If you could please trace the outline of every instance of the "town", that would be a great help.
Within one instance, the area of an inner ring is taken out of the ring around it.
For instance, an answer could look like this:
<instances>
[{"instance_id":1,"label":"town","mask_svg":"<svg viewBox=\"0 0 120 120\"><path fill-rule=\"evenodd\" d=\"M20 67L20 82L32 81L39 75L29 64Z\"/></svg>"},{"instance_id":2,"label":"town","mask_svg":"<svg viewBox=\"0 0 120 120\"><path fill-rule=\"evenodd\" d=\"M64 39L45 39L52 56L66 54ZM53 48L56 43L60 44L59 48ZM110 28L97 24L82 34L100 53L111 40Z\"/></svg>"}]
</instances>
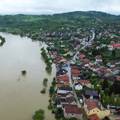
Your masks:
<instances>
[{"instance_id":1,"label":"town","mask_svg":"<svg viewBox=\"0 0 120 120\"><path fill-rule=\"evenodd\" d=\"M50 105L53 113L55 113L55 117L58 118L64 118L72 120L72 119L89 120L119 120L120 118L120 88L119 90L120 84L120 63L119 59L120 55L120 43L117 41L112 41L108 44L103 43L99 44L96 41L96 34L94 29L91 29L89 39L88 37L81 39L72 37L72 40L73 39L77 40L73 42L71 41L70 40L68 44L64 43L65 41L59 40L55 42L48 42L48 47L47 49L49 54L56 66L56 76L54 80L50 89ZM73 48L69 50L69 45ZM111 35L112 39L113 39L113 35ZM51 89L53 88L54 90Z\"/></svg>"}]
</instances>

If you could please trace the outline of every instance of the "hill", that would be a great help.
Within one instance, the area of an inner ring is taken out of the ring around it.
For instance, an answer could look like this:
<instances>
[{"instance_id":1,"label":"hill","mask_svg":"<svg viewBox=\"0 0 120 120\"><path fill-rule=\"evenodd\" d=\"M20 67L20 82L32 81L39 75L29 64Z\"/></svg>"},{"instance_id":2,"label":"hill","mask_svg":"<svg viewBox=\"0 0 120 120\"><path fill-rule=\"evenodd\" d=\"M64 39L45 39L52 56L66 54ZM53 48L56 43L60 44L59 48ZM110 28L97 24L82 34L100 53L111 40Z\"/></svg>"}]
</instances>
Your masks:
<instances>
[{"instance_id":1,"label":"hill","mask_svg":"<svg viewBox=\"0 0 120 120\"><path fill-rule=\"evenodd\" d=\"M24 15L18 14L20 15L8 15L0 16L0 30L19 34L26 34L35 32L46 31L50 31L48 32L60 30L62 27L67 28L74 30L78 29L76 28L89 29L94 28L98 30L102 29L106 29L113 28L118 29L120 24L120 16L113 15L101 12L91 11L85 12L79 11L75 11L77 12L72 12L59 14L49 15Z\"/></svg>"}]
</instances>

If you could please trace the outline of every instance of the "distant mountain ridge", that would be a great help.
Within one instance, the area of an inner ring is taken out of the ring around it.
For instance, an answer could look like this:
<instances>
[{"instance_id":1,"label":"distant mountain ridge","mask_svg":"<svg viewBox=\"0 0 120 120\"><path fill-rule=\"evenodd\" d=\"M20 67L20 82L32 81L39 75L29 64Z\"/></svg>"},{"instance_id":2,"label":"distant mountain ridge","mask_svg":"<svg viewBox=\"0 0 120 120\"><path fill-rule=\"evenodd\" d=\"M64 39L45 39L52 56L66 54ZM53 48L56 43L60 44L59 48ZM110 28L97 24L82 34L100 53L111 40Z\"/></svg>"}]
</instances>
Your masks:
<instances>
[{"instance_id":1,"label":"distant mountain ridge","mask_svg":"<svg viewBox=\"0 0 120 120\"><path fill-rule=\"evenodd\" d=\"M68 12L59 14L52 14L55 15L68 15L66 14L73 15L89 15L87 16L92 15L96 15L100 16L98 15L109 16L120 16L118 15L114 15L112 14L99 11L76 11L72 12Z\"/></svg>"},{"instance_id":2,"label":"distant mountain ridge","mask_svg":"<svg viewBox=\"0 0 120 120\"><path fill-rule=\"evenodd\" d=\"M86 17L95 18L99 18L104 19L102 18L107 19L112 19L110 20L116 19L120 19L120 15L113 15L108 13L95 11L74 11L76 12L71 12L59 14L55 14L52 16L60 16L69 17L78 18L83 16Z\"/></svg>"},{"instance_id":3,"label":"distant mountain ridge","mask_svg":"<svg viewBox=\"0 0 120 120\"><path fill-rule=\"evenodd\" d=\"M71 12L58 14L48 15L24 15L20 14L16 15L1 15L0 18L0 30L8 29L7 30L7 31L11 30L18 31L30 32L35 31L39 31L41 27L44 30L52 31L56 31L58 29L62 27L71 27L75 29L79 27L82 28L97 28L95 27L99 28L102 26L106 27L110 25L114 25L119 26L120 24L120 16L108 14L108 13L101 12L95 11L74 11L76 12Z\"/></svg>"},{"instance_id":4,"label":"distant mountain ridge","mask_svg":"<svg viewBox=\"0 0 120 120\"><path fill-rule=\"evenodd\" d=\"M50 16L48 17L53 16L74 16L72 17L77 16L90 16L94 17L92 16L97 17L115 17L119 18L120 16L120 15L114 15L112 14L99 11L73 11L75 12L70 12L60 13L56 13L51 15L47 14L49 15L34 15L30 14L32 15L23 14L9 15L0 15L0 17L3 16L1 17L6 16L24 16L22 17L27 16L45 16L43 17L48 16L46 17Z\"/></svg>"}]
</instances>

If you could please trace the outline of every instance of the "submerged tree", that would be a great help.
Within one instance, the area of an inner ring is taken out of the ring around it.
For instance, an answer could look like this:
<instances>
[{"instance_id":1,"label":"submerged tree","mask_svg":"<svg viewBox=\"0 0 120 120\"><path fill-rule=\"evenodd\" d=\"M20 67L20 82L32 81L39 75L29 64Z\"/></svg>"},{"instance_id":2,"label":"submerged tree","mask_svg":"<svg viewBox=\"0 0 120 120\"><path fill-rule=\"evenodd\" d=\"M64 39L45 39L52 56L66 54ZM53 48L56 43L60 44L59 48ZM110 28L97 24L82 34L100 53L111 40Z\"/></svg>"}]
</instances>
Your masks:
<instances>
[{"instance_id":1,"label":"submerged tree","mask_svg":"<svg viewBox=\"0 0 120 120\"><path fill-rule=\"evenodd\" d=\"M48 80L49 79L45 78L43 80L43 86L46 87L47 87L47 84Z\"/></svg>"},{"instance_id":2,"label":"submerged tree","mask_svg":"<svg viewBox=\"0 0 120 120\"><path fill-rule=\"evenodd\" d=\"M40 109L41 110L36 111L34 115L33 116L33 120L44 120L45 118L45 117L44 113L45 115L44 110Z\"/></svg>"},{"instance_id":3,"label":"submerged tree","mask_svg":"<svg viewBox=\"0 0 120 120\"><path fill-rule=\"evenodd\" d=\"M1 36L0 37L0 46L2 46L5 42L5 38Z\"/></svg>"},{"instance_id":4,"label":"submerged tree","mask_svg":"<svg viewBox=\"0 0 120 120\"><path fill-rule=\"evenodd\" d=\"M22 75L26 75L27 73L27 71L26 70L22 70L21 73Z\"/></svg>"}]
</instances>

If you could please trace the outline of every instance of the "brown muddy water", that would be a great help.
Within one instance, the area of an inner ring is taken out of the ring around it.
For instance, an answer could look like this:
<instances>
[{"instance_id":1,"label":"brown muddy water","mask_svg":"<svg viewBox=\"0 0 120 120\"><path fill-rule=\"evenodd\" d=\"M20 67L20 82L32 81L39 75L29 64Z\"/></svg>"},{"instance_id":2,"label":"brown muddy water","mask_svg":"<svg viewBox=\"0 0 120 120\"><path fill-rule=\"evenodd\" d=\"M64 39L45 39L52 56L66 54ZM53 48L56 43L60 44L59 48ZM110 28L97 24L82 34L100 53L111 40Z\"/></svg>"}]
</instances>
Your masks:
<instances>
[{"instance_id":1,"label":"brown muddy water","mask_svg":"<svg viewBox=\"0 0 120 120\"><path fill-rule=\"evenodd\" d=\"M42 95L41 96L40 91L43 87L42 83L43 79L47 77L49 79L49 83L47 84L50 84L55 74L55 68L53 65L53 71L52 75L48 75L45 70L45 66L44 62L41 57L40 52L40 48L45 45L45 44L38 42L32 42L32 40L26 37L21 38L20 36L6 33L0 33L1 36L5 37L6 41L6 43L1 47L0 48L0 120L32 120L32 116L35 110L37 110L40 108L45 110L45 116L46 116L45 120L54 120L54 117L48 109L47 110L49 96L47 91L46 95ZM24 76L20 75L22 70L26 70L27 74Z\"/></svg>"}]
</instances>

